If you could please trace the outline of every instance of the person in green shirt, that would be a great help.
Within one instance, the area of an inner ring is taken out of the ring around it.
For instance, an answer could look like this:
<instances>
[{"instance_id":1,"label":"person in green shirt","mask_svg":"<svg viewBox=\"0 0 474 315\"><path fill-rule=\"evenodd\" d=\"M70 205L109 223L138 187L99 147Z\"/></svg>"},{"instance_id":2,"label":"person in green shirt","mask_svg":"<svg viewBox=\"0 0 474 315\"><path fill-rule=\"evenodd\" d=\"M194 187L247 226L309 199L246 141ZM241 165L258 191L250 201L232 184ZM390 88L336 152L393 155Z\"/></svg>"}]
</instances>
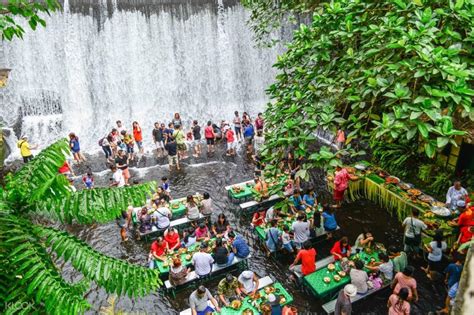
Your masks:
<instances>
[{"instance_id":1,"label":"person in green shirt","mask_svg":"<svg viewBox=\"0 0 474 315\"><path fill-rule=\"evenodd\" d=\"M173 137L175 140L177 144L178 154L178 158L182 160L187 158L187 147L185 143L185 134L183 130L181 125L177 126L175 126L175 129L173 133Z\"/></svg>"},{"instance_id":2,"label":"person in green shirt","mask_svg":"<svg viewBox=\"0 0 474 315\"><path fill-rule=\"evenodd\" d=\"M232 300L239 299L240 299L241 293L241 292L239 288L239 284L238 279L231 274L230 273L226 275L226 277L219 282L217 291L219 296L220 301L226 306L228 306Z\"/></svg>"},{"instance_id":3,"label":"person in green shirt","mask_svg":"<svg viewBox=\"0 0 474 315\"><path fill-rule=\"evenodd\" d=\"M394 269L394 274L398 273L399 272L403 272L403 271L408 264L407 256L405 252L399 250L393 245L388 248L389 256L389 258L392 260Z\"/></svg>"}]
</instances>

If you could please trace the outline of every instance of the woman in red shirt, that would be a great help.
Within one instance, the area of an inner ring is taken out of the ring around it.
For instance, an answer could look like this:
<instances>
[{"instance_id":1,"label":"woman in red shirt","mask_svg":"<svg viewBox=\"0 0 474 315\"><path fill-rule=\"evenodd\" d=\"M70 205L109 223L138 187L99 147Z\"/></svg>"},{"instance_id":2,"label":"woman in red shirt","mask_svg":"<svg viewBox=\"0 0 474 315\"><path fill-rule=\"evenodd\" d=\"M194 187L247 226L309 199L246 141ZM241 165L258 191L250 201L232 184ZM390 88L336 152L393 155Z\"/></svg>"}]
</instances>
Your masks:
<instances>
[{"instance_id":1,"label":"woman in red shirt","mask_svg":"<svg viewBox=\"0 0 474 315\"><path fill-rule=\"evenodd\" d=\"M151 248L149 255L149 266L152 270L155 266L155 260L165 261L166 259L165 253L166 253L168 249L168 245L166 241L161 237L159 237L152 243Z\"/></svg>"},{"instance_id":2,"label":"woman in red shirt","mask_svg":"<svg viewBox=\"0 0 474 315\"><path fill-rule=\"evenodd\" d=\"M348 242L348 238L345 236L338 241L336 241L330 252L334 257L336 261L341 259L344 257L349 257L351 254L351 247Z\"/></svg>"},{"instance_id":3,"label":"woman in red shirt","mask_svg":"<svg viewBox=\"0 0 474 315\"><path fill-rule=\"evenodd\" d=\"M212 122L210 121L208 121L207 126L204 131L207 145L207 152L210 153L211 151L214 152L214 147L216 135L215 134L212 126Z\"/></svg>"},{"instance_id":4,"label":"woman in red shirt","mask_svg":"<svg viewBox=\"0 0 474 315\"><path fill-rule=\"evenodd\" d=\"M143 142L142 133L141 127L139 125L137 121L134 121L132 125L133 127L133 133L134 139L139 149L139 153L143 154L144 152Z\"/></svg>"},{"instance_id":5,"label":"woman in red shirt","mask_svg":"<svg viewBox=\"0 0 474 315\"><path fill-rule=\"evenodd\" d=\"M252 226L255 227L260 226L265 223L265 211L260 211L262 212L258 212L254 213L252 220Z\"/></svg>"},{"instance_id":6,"label":"woman in red shirt","mask_svg":"<svg viewBox=\"0 0 474 315\"><path fill-rule=\"evenodd\" d=\"M310 241L303 242L303 249L299 251L294 261L290 266L290 270L301 273L305 276L312 273L316 270L316 256L317 252L312 246ZM301 265L296 265L300 262L301 260Z\"/></svg>"},{"instance_id":7,"label":"woman in red shirt","mask_svg":"<svg viewBox=\"0 0 474 315\"><path fill-rule=\"evenodd\" d=\"M180 238L178 233L176 229L172 228L168 228L164 233L164 240L167 242L169 251L172 251L179 248L180 246Z\"/></svg>"}]
</instances>

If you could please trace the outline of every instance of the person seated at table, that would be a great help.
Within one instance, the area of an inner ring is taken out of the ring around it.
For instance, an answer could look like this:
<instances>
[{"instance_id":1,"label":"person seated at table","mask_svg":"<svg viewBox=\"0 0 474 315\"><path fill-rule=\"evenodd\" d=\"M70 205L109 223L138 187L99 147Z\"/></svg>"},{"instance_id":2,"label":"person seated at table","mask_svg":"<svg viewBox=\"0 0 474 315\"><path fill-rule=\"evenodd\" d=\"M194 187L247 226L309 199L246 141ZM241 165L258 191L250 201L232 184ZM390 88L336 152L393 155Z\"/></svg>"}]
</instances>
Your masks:
<instances>
[{"instance_id":1,"label":"person seated at table","mask_svg":"<svg viewBox=\"0 0 474 315\"><path fill-rule=\"evenodd\" d=\"M292 235L290 235L290 230L289 226L285 224L283 227L283 231L281 236L282 242L282 247L289 253L293 253L294 251L293 246Z\"/></svg>"},{"instance_id":2,"label":"person seated at table","mask_svg":"<svg viewBox=\"0 0 474 315\"><path fill-rule=\"evenodd\" d=\"M188 219L192 221L195 220L199 219L200 215L200 212L197 204L195 201L193 196L192 195L188 195L186 199L186 215Z\"/></svg>"},{"instance_id":3,"label":"person seated at table","mask_svg":"<svg viewBox=\"0 0 474 315\"><path fill-rule=\"evenodd\" d=\"M265 211L261 211L259 212L255 212L253 215L252 219L251 226L254 227L254 228L265 224Z\"/></svg>"},{"instance_id":4,"label":"person seated at table","mask_svg":"<svg viewBox=\"0 0 474 315\"><path fill-rule=\"evenodd\" d=\"M166 253L168 250L168 245L166 241L161 237L159 237L152 243L151 248L149 255L149 267L150 269L154 269L156 260L159 260L164 262L166 259Z\"/></svg>"},{"instance_id":5,"label":"person seated at table","mask_svg":"<svg viewBox=\"0 0 474 315\"><path fill-rule=\"evenodd\" d=\"M289 198L290 204L290 208L292 211L292 212L296 214L299 211L303 211L305 210L305 206L303 203L303 198L301 197L301 193L299 190L295 190L293 195Z\"/></svg>"},{"instance_id":6,"label":"person seated at table","mask_svg":"<svg viewBox=\"0 0 474 315\"><path fill-rule=\"evenodd\" d=\"M268 222L270 222L275 219L279 220L281 219L280 214L281 216L281 209L277 208L276 208L273 206L266 211L265 217L265 221Z\"/></svg>"},{"instance_id":7,"label":"person seated at table","mask_svg":"<svg viewBox=\"0 0 474 315\"><path fill-rule=\"evenodd\" d=\"M457 201L461 200L465 200L466 196L468 196L467 190L461 186L461 182L459 181L455 181L452 186L448 189L446 196L446 206L451 210L455 210L457 206Z\"/></svg>"},{"instance_id":8,"label":"person seated at table","mask_svg":"<svg viewBox=\"0 0 474 315\"><path fill-rule=\"evenodd\" d=\"M257 177L255 177L254 182L255 182L254 189L259 193L262 198L268 198L269 194L268 193L268 186L266 182Z\"/></svg>"},{"instance_id":9,"label":"person seated at table","mask_svg":"<svg viewBox=\"0 0 474 315\"><path fill-rule=\"evenodd\" d=\"M208 315L214 313L215 311L219 313L221 310L217 302L211 294L208 289L201 285L192 293L189 298L189 302L191 310L191 315ZM208 300L214 305L215 309L208 305Z\"/></svg>"},{"instance_id":10,"label":"person seated at table","mask_svg":"<svg viewBox=\"0 0 474 315\"><path fill-rule=\"evenodd\" d=\"M191 270L191 269L186 267L182 265L182 262L180 258L174 258L171 266L169 272L169 279L171 284L176 287L177 286L185 282L187 276Z\"/></svg>"},{"instance_id":11,"label":"person seated at table","mask_svg":"<svg viewBox=\"0 0 474 315\"><path fill-rule=\"evenodd\" d=\"M200 210L202 215L206 216L210 216L213 212L213 203L208 192L204 192L203 195L203 199L201 202Z\"/></svg>"},{"instance_id":12,"label":"person seated at table","mask_svg":"<svg viewBox=\"0 0 474 315\"><path fill-rule=\"evenodd\" d=\"M328 239L332 238L332 232L336 230L337 230L338 226L335 216L333 208L326 204L323 207L323 211L321 215L322 216L324 229L327 233L327 237Z\"/></svg>"},{"instance_id":13,"label":"person seated at table","mask_svg":"<svg viewBox=\"0 0 474 315\"><path fill-rule=\"evenodd\" d=\"M306 220L306 216L304 212L299 212L296 217L296 221L292 223L291 230L293 231L294 237L294 242L295 246L297 249L301 249L303 245L303 243L307 241L309 239L310 235L311 223Z\"/></svg>"},{"instance_id":14,"label":"person seated at table","mask_svg":"<svg viewBox=\"0 0 474 315\"><path fill-rule=\"evenodd\" d=\"M196 239L198 242L208 240L212 237L211 236L209 230L206 224L204 223L200 223L198 227L196 228L195 233Z\"/></svg>"},{"instance_id":15,"label":"person seated at table","mask_svg":"<svg viewBox=\"0 0 474 315\"><path fill-rule=\"evenodd\" d=\"M371 265L366 265L365 268L372 271L379 271L383 276L386 280L392 280L394 275L394 266L388 255L384 253L380 253L379 255L378 253L379 262L375 262L374 265L370 266Z\"/></svg>"},{"instance_id":16,"label":"person seated at table","mask_svg":"<svg viewBox=\"0 0 474 315\"><path fill-rule=\"evenodd\" d=\"M164 240L167 242L169 251L172 251L179 248L181 244L179 235L177 230L173 228L169 228L165 230L164 235Z\"/></svg>"},{"instance_id":17,"label":"person seated at table","mask_svg":"<svg viewBox=\"0 0 474 315\"><path fill-rule=\"evenodd\" d=\"M273 253L280 249L279 247L281 234L280 230L277 227L278 221L273 219L270 223L271 227L267 230L265 238L266 239L265 243L267 251L267 256L269 256Z\"/></svg>"},{"instance_id":18,"label":"person seated at table","mask_svg":"<svg viewBox=\"0 0 474 315\"><path fill-rule=\"evenodd\" d=\"M225 278L220 281L218 285L217 293L221 302L228 307L233 300L239 300L241 295L240 286L237 278L230 273L228 273Z\"/></svg>"},{"instance_id":19,"label":"person seated at table","mask_svg":"<svg viewBox=\"0 0 474 315\"><path fill-rule=\"evenodd\" d=\"M195 229L192 227L188 227L190 228L185 229L183 233L183 236L182 247L188 248L192 245L196 243L197 239L195 233Z\"/></svg>"},{"instance_id":20,"label":"person seated at table","mask_svg":"<svg viewBox=\"0 0 474 315\"><path fill-rule=\"evenodd\" d=\"M271 312L270 315L281 315L282 313L282 307L280 303L280 296L272 293L270 293L267 297L268 302L271 308Z\"/></svg>"},{"instance_id":21,"label":"person seated at table","mask_svg":"<svg viewBox=\"0 0 474 315\"><path fill-rule=\"evenodd\" d=\"M303 248L299 251L294 261L290 266L289 269L294 272L299 274L303 274L305 276L312 273L316 270L316 258L317 252L312 246L311 241L307 241L303 243ZM298 264L301 260L301 264L299 266Z\"/></svg>"},{"instance_id":22,"label":"person seated at table","mask_svg":"<svg viewBox=\"0 0 474 315\"><path fill-rule=\"evenodd\" d=\"M161 199L165 200L166 203L169 203L170 199L169 195L164 191L162 187L158 187L155 194L153 195L152 200L152 201L161 200Z\"/></svg>"},{"instance_id":23,"label":"person seated at table","mask_svg":"<svg viewBox=\"0 0 474 315\"><path fill-rule=\"evenodd\" d=\"M150 230L151 230L151 218L149 214L148 215L148 211L147 207L143 207L138 214L137 218L139 223L139 231L142 233L144 233Z\"/></svg>"},{"instance_id":24,"label":"person seated at table","mask_svg":"<svg viewBox=\"0 0 474 315\"><path fill-rule=\"evenodd\" d=\"M315 192L314 187L310 187L307 192L303 197L303 205L307 208L313 208L318 205L317 196L317 195Z\"/></svg>"},{"instance_id":25,"label":"person seated at table","mask_svg":"<svg viewBox=\"0 0 474 315\"><path fill-rule=\"evenodd\" d=\"M335 260L337 261L343 258L343 257L347 257L349 258L351 254L351 247L349 244L347 236L343 236L340 240L335 242L330 252L334 257Z\"/></svg>"},{"instance_id":26,"label":"person seated at table","mask_svg":"<svg viewBox=\"0 0 474 315\"><path fill-rule=\"evenodd\" d=\"M394 271L395 274L404 270L408 264L407 254L403 251L399 250L396 246L393 245L389 246L388 251L389 257L393 263Z\"/></svg>"},{"instance_id":27,"label":"person seated at table","mask_svg":"<svg viewBox=\"0 0 474 315\"><path fill-rule=\"evenodd\" d=\"M238 280L240 284L240 290L243 294L247 295L251 295L253 296L257 292L259 285L259 280L255 273L254 272L249 270L245 270L239 275Z\"/></svg>"},{"instance_id":28,"label":"person seated at table","mask_svg":"<svg viewBox=\"0 0 474 315\"><path fill-rule=\"evenodd\" d=\"M224 243L222 238L218 237L217 239L216 237L216 247L214 248L213 255L216 265L221 266L225 266L229 265L233 262L235 255L233 252L229 252L229 251L225 243Z\"/></svg>"},{"instance_id":29,"label":"person seated at table","mask_svg":"<svg viewBox=\"0 0 474 315\"><path fill-rule=\"evenodd\" d=\"M152 220L152 221L158 229L159 230L163 230L167 229L170 225L170 220L172 216L172 214L168 207L167 208L166 203L164 199L161 199L159 203L159 207L151 214Z\"/></svg>"},{"instance_id":30,"label":"person seated at table","mask_svg":"<svg viewBox=\"0 0 474 315\"><path fill-rule=\"evenodd\" d=\"M243 237L239 234L236 235L233 231L232 231L228 233L228 237L230 242L232 245L232 250L237 258L245 258L250 254L250 250L248 245Z\"/></svg>"},{"instance_id":31,"label":"person seated at table","mask_svg":"<svg viewBox=\"0 0 474 315\"><path fill-rule=\"evenodd\" d=\"M290 178L286 180L286 186L284 188L284 196L288 197L289 196L293 195L294 191L295 191L295 187L294 180Z\"/></svg>"},{"instance_id":32,"label":"person seated at table","mask_svg":"<svg viewBox=\"0 0 474 315\"><path fill-rule=\"evenodd\" d=\"M368 289L368 285L367 282L369 278L368 277L367 272L363 271L364 266L364 262L361 260L355 260L354 264L355 266L356 267L352 268L349 274L351 279L351 284L353 284L357 289L357 293L359 294L363 294L367 293Z\"/></svg>"},{"instance_id":33,"label":"person seated at table","mask_svg":"<svg viewBox=\"0 0 474 315\"><path fill-rule=\"evenodd\" d=\"M212 231L213 237L227 237L227 235L231 230L230 224L227 219L224 213L220 213L218 216L217 220L212 226Z\"/></svg>"},{"instance_id":34,"label":"person seated at table","mask_svg":"<svg viewBox=\"0 0 474 315\"><path fill-rule=\"evenodd\" d=\"M354 248L356 251L358 253L366 248L372 248L375 242L374 243L374 238L372 234L367 227L363 227L363 233L360 234L357 238L354 245Z\"/></svg>"},{"instance_id":35,"label":"person seated at table","mask_svg":"<svg viewBox=\"0 0 474 315\"><path fill-rule=\"evenodd\" d=\"M212 264L214 263L214 259L211 254L208 253L208 246L207 242L204 242L200 244L200 251L193 254L192 259L192 263L194 266L196 274L201 278L206 276L210 274L212 270Z\"/></svg>"}]
</instances>

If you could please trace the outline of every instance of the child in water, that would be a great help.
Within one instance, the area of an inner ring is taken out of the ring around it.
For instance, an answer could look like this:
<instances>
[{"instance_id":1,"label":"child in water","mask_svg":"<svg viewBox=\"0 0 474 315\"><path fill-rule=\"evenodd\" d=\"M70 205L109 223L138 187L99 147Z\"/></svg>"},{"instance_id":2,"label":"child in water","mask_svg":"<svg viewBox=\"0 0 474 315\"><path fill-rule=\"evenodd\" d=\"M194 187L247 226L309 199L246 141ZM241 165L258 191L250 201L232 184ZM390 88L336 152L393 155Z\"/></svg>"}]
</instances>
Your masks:
<instances>
[{"instance_id":1,"label":"child in water","mask_svg":"<svg viewBox=\"0 0 474 315\"><path fill-rule=\"evenodd\" d=\"M83 176L82 180L84 184L86 189L93 189L94 187L94 180L92 172L88 172L85 176Z\"/></svg>"}]
</instances>

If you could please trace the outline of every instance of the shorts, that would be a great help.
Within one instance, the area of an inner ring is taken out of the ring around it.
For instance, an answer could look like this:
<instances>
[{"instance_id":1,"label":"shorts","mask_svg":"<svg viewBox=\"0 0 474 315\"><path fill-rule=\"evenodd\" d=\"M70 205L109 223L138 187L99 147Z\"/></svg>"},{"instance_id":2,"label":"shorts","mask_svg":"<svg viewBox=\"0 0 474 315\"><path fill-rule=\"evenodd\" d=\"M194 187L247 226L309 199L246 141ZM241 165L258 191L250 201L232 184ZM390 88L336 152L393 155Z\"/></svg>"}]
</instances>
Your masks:
<instances>
[{"instance_id":1,"label":"shorts","mask_svg":"<svg viewBox=\"0 0 474 315\"><path fill-rule=\"evenodd\" d=\"M127 145L126 149L127 147L127 153L131 154L134 153L134 147L132 146Z\"/></svg>"},{"instance_id":2,"label":"shorts","mask_svg":"<svg viewBox=\"0 0 474 315\"><path fill-rule=\"evenodd\" d=\"M435 262L428 259L428 264L429 266L431 271L433 271L442 272L443 270L442 265L442 261L439 261Z\"/></svg>"},{"instance_id":3,"label":"shorts","mask_svg":"<svg viewBox=\"0 0 474 315\"><path fill-rule=\"evenodd\" d=\"M187 149L186 144L182 143L178 144L177 145L177 149L180 151L186 151Z\"/></svg>"},{"instance_id":4,"label":"shorts","mask_svg":"<svg viewBox=\"0 0 474 315\"><path fill-rule=\"evenodd\" d=\"M164 149L164 144L162 140L158 141L155 141L156 148L159 149Z\"/></svg>"},{"instance_id":5,"label":"shorts","mask_svg":"<svg viewBox=\"0 0 474 315\"><path fill-rule=\"evenodd\" d=\"M342 201L344 198L344 194L345 190L334 190L334 194L333 197L335 201Z\"/></svg>"},{"instance_id":6,"label":"shorts","mask_svg":"<svg viewBox=\"0 0 474 315\"><path fill-rule=\"evenodd\" d=\"M173 155L175 156L168 155L168 161L170 166L172 166L177 165L178 161L177 155Z\"/></svg>"},{"instance_id":7,"label":"shorts","mask_svg":"<svg viewBox=\"0 0 474 315\"><path fill-rule=\"evenodd\" d=\"M195 146L200 144L201 143L201 139L195 139L192 141L192 145Z\"/></svg>"},{"instance_id":8,"label":"shorts","mask_svg":"<svg viewBox=\"0 0 474 315\"><path fill-rule=\"evenodd\" d=\"M245 137L245 143L248 145L252 145L253 137Z\"/></svg>"},{"instance_id":9,"label":"shorts","mask_svg":"<svg viewBox=\"0 0 474 315\"><path fill-rule=\"evenodd\" d=\"M237 134L241 134L241 127L234 127L235 133Z\"/></svg>"},{"instance_id":10,"label":"shorts","mask_svg":"<svg viewBox=\"0 0 474 315\"><path fill-rule=\"evenodd\" d=\"M143 146L143 142L141 141L136 141L136 143L139 149L141 149Z\"/></svg>"},{"instance_id":11,"label":"shorts","mask_svg":"<svg viewBox=\"0 0 474 315\"><path fill-rule=\"evenodd\" d=\"M80 150L76 150L72 149L70 150L74 153L72 154L76 154L80 153Z\"/></svg>"},{"instance_id":12,"label":"shorts","mask_svg":"<svg viewBox=\"0 0 474 315\"><path fill-rule=\"evenodd\" d=\"M208 306L207 306L205 310L201 311L197 311L196 314L199 315L204 315L212 313L212 315L215 311L212 307Z\"/></svg>"},{"instance_id":13,"label":"shorts","mask_svg":"<svg viewBox=\"0 0 474 315\"><path fill-rule=\"evenodd\" d=\"M127 168L122 170L122 173L124 177L126 180L130 178L129 168L127 166Z\"/></svg>"},{"instance_id":14,"label":"shorts","mask_svg":"<svg viewBox=\"0 0 474 315\"><path fill-rule=\"evenodd\" d=\"M23 159L24 163L27 163L33 159L33 155L28 155L30 156L23 156Z\"/></svg>"},{"instance_id":15,"label":"shorts","mask_svg":"<svg viewBox=\"0 0 474 315\"><path fill-rule=\"evenodd\" d=\"M215 142L214 138L206 138L206 141L207 145L214 145L215 143Z\"/></svg>"},{"instance_id":16,"label":"shorts","mask_svg":"<svg viewBox=\"0 0 474 315\"><path fill-rule=\"evenodd\" d=\"M292 253L294 251L292 246L291 243L292 242L284 244L283 243L283 248L289 252Z\"/></svg>"},{"instance_id":17,"label":"shorts","mask_svg":"<svg viewBox=\"0 0 474 315\"><path fill-rule=\"evenodd\" d=\"M227 150L236 149L237 144L235 141L230 143L228 141L227 145Z\"/></svg>"}]
</instances>

